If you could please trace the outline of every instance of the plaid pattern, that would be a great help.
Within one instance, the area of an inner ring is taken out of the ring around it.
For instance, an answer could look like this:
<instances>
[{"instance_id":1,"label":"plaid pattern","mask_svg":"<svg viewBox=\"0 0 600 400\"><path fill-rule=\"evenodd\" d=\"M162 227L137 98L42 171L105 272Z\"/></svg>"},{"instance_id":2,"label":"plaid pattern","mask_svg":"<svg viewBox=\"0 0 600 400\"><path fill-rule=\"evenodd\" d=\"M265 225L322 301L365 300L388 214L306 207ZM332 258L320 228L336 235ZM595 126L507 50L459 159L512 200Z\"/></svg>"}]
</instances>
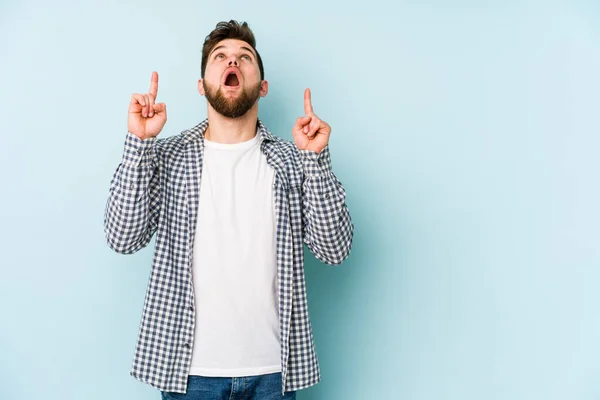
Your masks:
<instances>
[{"instance_id":1,"label":"plaid pattern","mask_svg":"<svg viewBox=\"0 0 600 400\"><path fill-rule=\"evenodd\" d=\"M127 132L123 157L111 180L109 197L105 209L104 227L108 246L118 253L131 254L145 247L156 232L155 249L131 371L132 376L162 391L185 393L193 345L195 317L192 277L192 254L197 215L204 145L204 134L209 122L205 120L198 125L175 136L142 140ZM282 393L309 387L320 381L320 372L308 312L304 273L303 242L322 263L338 265L347 258L351 249L354 227L345 202L345 190L332 171L328 146L319 153L306 150L298 150L293 142L273 136L258 119L257 126L262 152L266 155L268 164L275 169L274 195L277 226L276 235L277 276L279 287L279 308L282 378Z\"/></svg>"}]
</instances>

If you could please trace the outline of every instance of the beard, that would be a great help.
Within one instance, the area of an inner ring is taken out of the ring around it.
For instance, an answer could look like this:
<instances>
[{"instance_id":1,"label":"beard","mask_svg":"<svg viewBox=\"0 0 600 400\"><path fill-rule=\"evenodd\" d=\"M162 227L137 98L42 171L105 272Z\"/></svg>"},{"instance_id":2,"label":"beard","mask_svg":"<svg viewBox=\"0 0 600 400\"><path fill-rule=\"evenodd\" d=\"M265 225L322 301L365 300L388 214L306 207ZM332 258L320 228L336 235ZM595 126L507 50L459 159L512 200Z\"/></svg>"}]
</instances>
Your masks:
<instances>
[{"instance_id":1,"label":"beard","mask_svg":"<svg viewBox=\"0 0 600 400\"><path fill-rule=\"evenodd\" d=\"M221 87L215 91L204 81L202 81L207 100L216 112L228 118L237 118L243 116L255 103L259 97L261 85L260 82L248 91L245 87L242 88L242 92L237 99L227 99L224 94Z\"/></svg>"}]
</instances>

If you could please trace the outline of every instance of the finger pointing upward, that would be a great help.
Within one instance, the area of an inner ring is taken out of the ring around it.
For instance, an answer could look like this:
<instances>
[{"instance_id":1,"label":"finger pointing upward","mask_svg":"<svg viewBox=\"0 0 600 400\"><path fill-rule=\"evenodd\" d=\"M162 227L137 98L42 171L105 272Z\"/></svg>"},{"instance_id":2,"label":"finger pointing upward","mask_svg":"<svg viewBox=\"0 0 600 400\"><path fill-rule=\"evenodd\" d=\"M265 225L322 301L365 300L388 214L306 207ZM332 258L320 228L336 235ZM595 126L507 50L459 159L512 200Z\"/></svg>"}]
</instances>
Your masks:
<instances>
[{"instance_id":1,"label":"finger pointing upward","mask_svg":"<svg viewBox=\"0 0 600 400\"><path fill-rule=\"evenodd\" d=\"M154 113L154 108L155 100L157 96L158 86L158 73L154 71L153 70L152 75L150 89L147 96L149 101L147 112L148 117L153 117Z\"/></svg>"},{"instance_id":2,"label":"finger pointing upward","mask_svg":"<svg viewBox=\"0 0 600 400\"><path fill-rule=\"evenodd\" d=\"M155 99L157 97L158 85L158 73L154 71L153 70L150 87L149 94L152 94Z\"/></svg>"},{"instance_id":3,"label":"finger pointing upward","mask_svg":"<svg viewBox=\"0 0 600 400\"><path fill-rule=\"evenodd\" d=\"M304 107L305 115L310 115L314 114L313 111L311 100L311 93L309 88L306 88L304 94Z\"/></svg>"}]
</instances>

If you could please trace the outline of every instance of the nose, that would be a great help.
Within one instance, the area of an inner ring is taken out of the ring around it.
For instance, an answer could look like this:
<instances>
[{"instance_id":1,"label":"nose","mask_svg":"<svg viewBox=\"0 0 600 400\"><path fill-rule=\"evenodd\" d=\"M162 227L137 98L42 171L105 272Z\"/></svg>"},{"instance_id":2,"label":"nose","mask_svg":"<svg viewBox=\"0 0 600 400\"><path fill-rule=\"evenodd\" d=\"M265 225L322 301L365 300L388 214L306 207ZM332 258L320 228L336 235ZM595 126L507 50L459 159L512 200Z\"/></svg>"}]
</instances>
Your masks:
<instances>
[{"instance_id":1,"label":"nose","mask_svg":"<svg viewBox=\"0 0 600 400\"><path fill-rule=\"evenodd\" d=\"M229 66L233 66L232 65L238 66L238 64L237 59L233 58L232 60L231 58L228 64Z\"/></svg>"}]
</instances>

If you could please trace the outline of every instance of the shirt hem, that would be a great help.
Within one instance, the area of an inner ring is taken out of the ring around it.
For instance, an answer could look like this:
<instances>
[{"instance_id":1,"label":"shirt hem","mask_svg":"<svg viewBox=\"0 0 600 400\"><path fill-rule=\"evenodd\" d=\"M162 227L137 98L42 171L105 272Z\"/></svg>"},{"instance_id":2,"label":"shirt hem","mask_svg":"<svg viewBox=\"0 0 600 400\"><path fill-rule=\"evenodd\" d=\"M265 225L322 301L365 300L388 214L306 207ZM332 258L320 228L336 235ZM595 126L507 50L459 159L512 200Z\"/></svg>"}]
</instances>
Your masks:
<instances>
[{"instance_id":1,"label":"shirt hem","mask_svg":"<svg viewBox=\"0 0 600 400\"><path fill-rule=\"evenodd\" d=\"M208 368L190 367L188 375L194 375L212 377L234 377L253 376L271 373L281 372L281 365L272 366L256 368L234 369L222 369Z\"/></svg>"}]
</instances>

